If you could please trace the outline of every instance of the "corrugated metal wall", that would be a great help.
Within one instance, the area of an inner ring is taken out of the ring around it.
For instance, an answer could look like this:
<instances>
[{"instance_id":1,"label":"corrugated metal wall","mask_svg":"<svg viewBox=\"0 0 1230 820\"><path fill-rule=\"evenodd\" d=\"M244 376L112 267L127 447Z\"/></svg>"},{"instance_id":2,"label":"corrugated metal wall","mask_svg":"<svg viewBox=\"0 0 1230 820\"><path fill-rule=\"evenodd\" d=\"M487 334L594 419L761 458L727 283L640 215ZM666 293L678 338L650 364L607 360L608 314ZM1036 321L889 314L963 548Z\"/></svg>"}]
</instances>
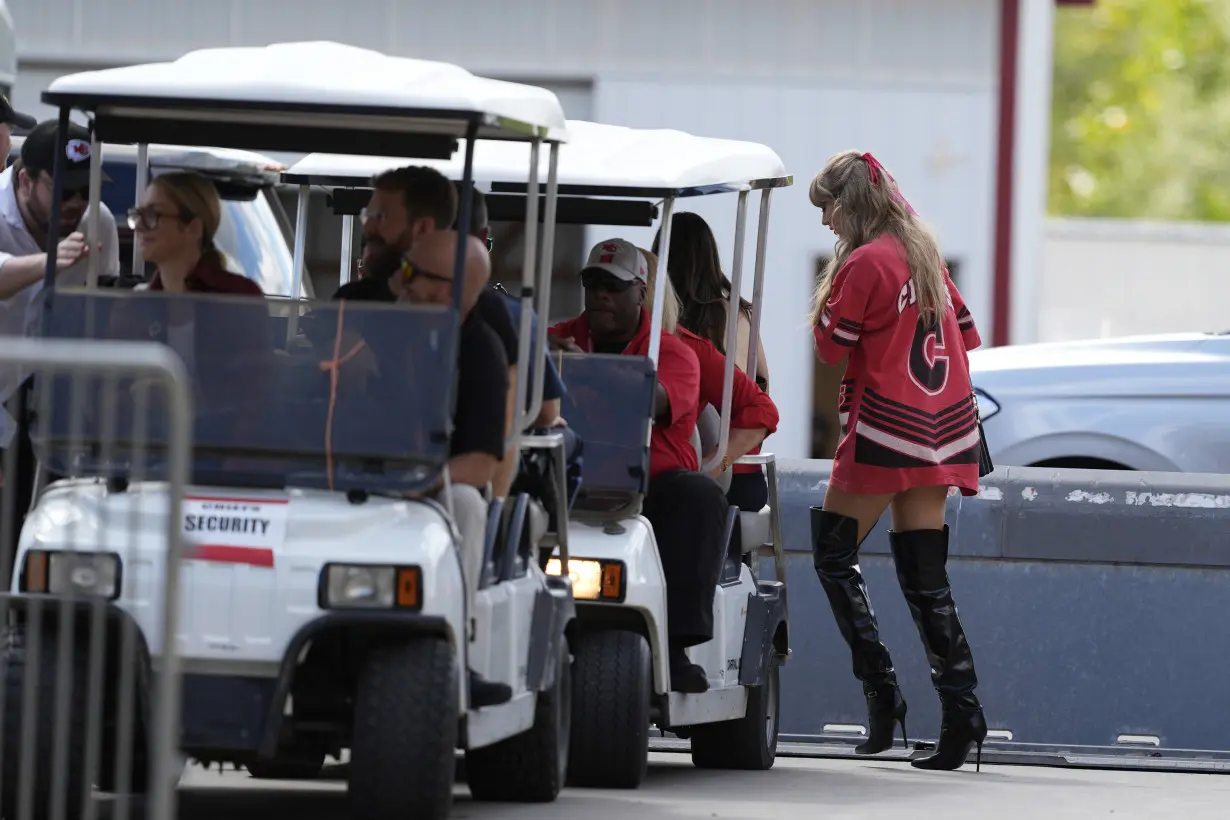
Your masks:
<instances>
[{"instance_id":1,"label":"corrugated metal wall","mask_svg":"<svg viewBox=\"0 0 1230 820\"><path fill-rule=\"evenodd\" d=\"M410 0L296 0L225 0L211 4L181 0L10 0L29 80L41 86L79 60L92 65L169 58L201 46L325 38L464 65L477 73L555 86L570 115L630 126L678 128L709 136L757 140L775 147L796 177L796 186L777 195L772 226L763 333L783 422L770 447L783 456L805 456L811 437L813 359L804 317L816 256L831 250L833 240L806 199L806 184L831 153L851 146L875 152L895 174L911 202L936 227L946 256L960 260L962 291L975 314L990 316L998 7L996 0L713 0L461 0L447 5ZM734 198L696 208L712 220L729 260L733 230ZM27 105L38 93L19 77L16 102ZM607 231L591 229L590 240L603 239ZM629 235L645 245L651 234Z\"/></svg>"}]
</instances>

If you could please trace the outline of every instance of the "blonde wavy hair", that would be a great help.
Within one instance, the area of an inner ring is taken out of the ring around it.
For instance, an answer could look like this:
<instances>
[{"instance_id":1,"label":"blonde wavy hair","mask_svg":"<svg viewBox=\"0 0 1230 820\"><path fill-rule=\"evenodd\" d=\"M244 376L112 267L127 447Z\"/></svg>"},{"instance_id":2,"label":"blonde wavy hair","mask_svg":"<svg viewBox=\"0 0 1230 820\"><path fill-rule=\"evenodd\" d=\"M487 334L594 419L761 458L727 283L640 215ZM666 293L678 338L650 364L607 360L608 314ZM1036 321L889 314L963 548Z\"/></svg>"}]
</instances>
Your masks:
<instances>
[{"instance_id":1,"label":"blonde wavy hair","mask_svg":"<svg viewBox=\"0 0 1230 820\"><path fill-rule=\"evenodd\" d=\"M822 273L813 294L810 322L816 326L831 294L833 279L853 251L887 232L897 238L904 249L920 312L929 325L937 322L947 308L947 290L942 259L936 242L921 220L901 195L894 179L871 155L851 150L833 155L812 181L809 190L809 200L817 209L832 202L831 220L840 227L840 237L836 243L834 254Z\"/></svg>"},{"instance_id":2,"label":"blonde wavy hair","mask_svg":"<svg viewBox=\"0 0 1230 820\"><path fill-rule=\"evenodd\" d=\"M678 296L669 277L665 283L665 292L662 316L662 325L664 330L672 335L676 333L681 310ZM648 273L645 307L652 315L658 260L657 255L648 250L637 247L646 261Z\"/></svg>"}]
</instances>

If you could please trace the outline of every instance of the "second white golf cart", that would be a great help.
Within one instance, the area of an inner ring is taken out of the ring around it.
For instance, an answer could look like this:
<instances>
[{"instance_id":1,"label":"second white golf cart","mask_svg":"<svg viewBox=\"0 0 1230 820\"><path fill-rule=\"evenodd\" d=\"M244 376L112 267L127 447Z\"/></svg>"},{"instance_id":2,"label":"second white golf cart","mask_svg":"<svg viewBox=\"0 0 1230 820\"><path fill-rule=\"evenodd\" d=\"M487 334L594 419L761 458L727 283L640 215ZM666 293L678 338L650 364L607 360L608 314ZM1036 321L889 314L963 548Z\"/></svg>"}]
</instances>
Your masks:
<instances>
[{"instance_id":1,"label":"second white golf cart","mask_svg":"<svg viewBox=\"0 0 1230 820\"><path fill-rule=\"evenodd\" d=\"M356 818L444 818L452 805L455 747L468 751L470 789L480 799L552 801L564 781L570 731L570 655L565 633L575 614L569 580L547 577L532 556L481 589L469 610L458 556L459 532L437 488L447 480L465 246L458 243L452 308L314 303L309 318L326 342L295 331L301 316L252 297L56 288L49 268L42 335L82 340L137 337L164 340L187 364L195 397L192 476L186 489L167 473L167 412L137 384L55 377L39 380L35 440L42 469L59 479L41 491L22 531L12 592L4 600L15 635L36 600L68 603L41 607L44 648L82 612L104 612L106 628L102 768L90 772L85 723L69 726L68 817L77 817L92 784L109 791L144 790L147 767L156 776L149 788L164 801L166 761L153 756L152 732L198 762L264 767L267 773L311 774L328 755L350 749L350 798ZM521 140L554 149L567 133L558 99L544 89L477 78L457 66L398 58L328 42L195 51L172 63L136 66L60 77L42 97L67 120L73 108L90 117L94 146L91 203L98 203L101 142L199 145L278 151L347 150L442 159L481 140ZM79 630L67 670L53 652L8 661L10 698L21 696L22 665L40 665L43 696L27 716L39 738L51 732L56 686L90 658L89 630ZM510 699L481 707L472 702L467 670L510 689ZM39 805L56 789L49 760L55 745L39 741L34 796ZM524 556L515 520L495 534L494 555ZM24 727L8 720L3 735L5 760L16 760ZM70 714L88 714L90 693L73 687ZM459 210L467 218L472 188L467 156ZM18 783L4 779L4 811L11 816ZM178 704L182 671L182 726L178 710L151 712L150 704ZM167 518L183 520L180 536L167 543Z\"/></svg>"},{"instance_id":2,"label":"second white golf cart","mask_svg":"<svg viewBox=\"0 0 1230 820\"><path fill-rule=\"evenodd\" d=\"M793 183L777 154L760 144L697 137L676 131L642 130L569 120L569 142L559 148L557 222L650 228L661 210L662 237L649 357L564 354L559 367L568 392L562 413L583 441L583 481L572 515L570 568L578 616L571 638L575 658L569 784L584 786L636 788L647 773L650 728L653 724L690 739L694 763L703 767L765 769L774 764L778 727L778 668L789 656L785 577L774 456L766 452L743 461L766 465L770 502L762 511L729 516L726 542L712 557L722 566L714 607L715 637L688 653L708 674L710 690L702 694L672 693L667 655L666 588L654 532L639 510L648 482L648 445L672 211L677 199L726 193L738 195L732 292L740 293L748 194L762 191L755 257L753 339L758 333L771 191ZM526 186L515 169L525 166L525 146L483 142L474 148L474 180L490 185L489 210L510 222L526 218ZM287 170L288 182L332 188L335 202L346 200L339 189L365 188L372 175L392 166L384 159L314 154ZM724 452L728 436L734 360L727 358L718 450ZM457 158L426 163L457 179L463 163ZM737 302L729 305L727 350L734 350ZM761 553L774 558L774 580L760 580ZM742 555L728 554L734 526L741 527ZM548 561L548 572L559 574L564 563L558 556ZM752 355L745 371L754 380L756 363Z\"/></svg>"}]
</instances>

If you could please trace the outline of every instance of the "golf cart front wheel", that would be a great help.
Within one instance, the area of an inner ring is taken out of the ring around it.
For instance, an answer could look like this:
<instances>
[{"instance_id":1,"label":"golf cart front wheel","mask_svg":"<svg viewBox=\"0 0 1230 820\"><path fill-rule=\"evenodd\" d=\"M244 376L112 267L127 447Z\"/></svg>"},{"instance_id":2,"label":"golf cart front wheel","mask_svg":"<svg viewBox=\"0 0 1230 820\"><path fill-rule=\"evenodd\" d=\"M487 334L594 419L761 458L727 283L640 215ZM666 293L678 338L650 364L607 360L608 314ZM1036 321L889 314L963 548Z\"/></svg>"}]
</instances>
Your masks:
<instances>
[{"instance_id":1,"label":"golf cart front wheel","mask_svg":"<svg viewBox=\"0 0 1230 820\"><path fill-rule=\"evenodd\" d=\"M642 635L626 630L611 629L583 634L574 642L572 735L567 784L578 787L634 789L639 787L647 774L651 695L653 673L649 643Z\"/></svg>"},{"instance_id":2,"label":"golf cart front wheel","mask_svg":"<svg viewBox=\"0 0 1230 820\"><path fill-rule=\"evenodd\" d=\"M451 810L458 724L457 666L452 645L445 638L421 637L371 650L362 663L356 686L349 780L349 798L354 820L384 820L391 817L413 817L417 820L445 820Z\"/></svg>"}]
</instances>

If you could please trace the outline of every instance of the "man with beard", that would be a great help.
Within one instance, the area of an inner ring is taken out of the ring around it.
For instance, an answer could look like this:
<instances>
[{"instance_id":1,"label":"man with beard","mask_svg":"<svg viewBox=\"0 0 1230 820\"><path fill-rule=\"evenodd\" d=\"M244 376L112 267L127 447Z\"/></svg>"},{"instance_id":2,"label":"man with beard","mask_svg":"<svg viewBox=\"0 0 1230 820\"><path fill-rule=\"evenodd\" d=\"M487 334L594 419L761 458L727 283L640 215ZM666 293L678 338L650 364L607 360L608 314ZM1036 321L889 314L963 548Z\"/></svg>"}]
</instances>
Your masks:
<instances>
[{"instance_id":1,"label":"man with beard","mask_svg":"<svg viewBox=\"0 0 1230 820\"><path fill-rule=\"evenodd\" d=\"M371 197L361 216L362 226L362 256L360 265L362 277L344 285L334 294L333 299L353 299L367 301L395 301L396 295L390 288L390 276L400 268L402 258L420 237L431 232L450 228L455 218L457 201L452 183L436 170L423 166L408 166L383 172L373 177Z\"/></svg>"},{"instance_id":2,"label":"man with beard","mask_svg":"<svg viewBox=\"0 0 1230 820\"><path fill-rule=\"evenodd\" d=\"M400 269L403 257L422 236L436 231L454 228L458 209L458 193L453 183L435 169L423 166L408 166L378 174L372 181L372 196L362 214L362 277L339 288L332 299L393 302L399 297L399 280L392 277ZM516 366L518 339L509 311L496 295L483 294L476 310L499 338L509 362Z\"/></svg>"},{"instance_id":3,"label":"man with beard","mask_svg":"<svg viewBox=\"0 0 1230 820\"><path fill-rule=\"evenodd\" d=\"M372 181L373 192L362 217L363 234L362 277L341 287L334 295L334 299L393 302L403 295L402 261L425 236L455 228L459 194L453 182L434 169L423 166L409 166L378 174ZM500 295L484 287L478 292L474 314L493 331L503 350L508 372L505 400L510 413L506 415L506 436L512 433L514 397L519 338L510 313ZM496 496L504 497L511 479L510 465L516 456L515 446L503 461L503 467L493 489ZM474 191L473 207L478 208L482 203L480 192Z\"/></svg>"},{"instance_id":4,"label":"man with beard","mask_svg":"<svg viewBox=\"0 0 1230 820\"><path fill-rule=\"evenodd\" d=\"M119 276L119 245L114 215L100 202L98 237L86 237L91 145L88 130L70 123L63 165L58 244L54 249L48 248L58 134L58 121L50 120L36 125L26 138L17 161L0 175L0 335L23 336L32 331L41 302L35 300L42 288L47 256L54 253L58 282L84 284L90 252L100 254L99 276ZM15 474L5 477L15 485L12 538L15 545L32 494L35 463L26 428L25 408L30 384L19 367L0 367L0 402L5 402L5 412L0 413L0 448L16 447Z\"/></svg>"}]
</instances>

